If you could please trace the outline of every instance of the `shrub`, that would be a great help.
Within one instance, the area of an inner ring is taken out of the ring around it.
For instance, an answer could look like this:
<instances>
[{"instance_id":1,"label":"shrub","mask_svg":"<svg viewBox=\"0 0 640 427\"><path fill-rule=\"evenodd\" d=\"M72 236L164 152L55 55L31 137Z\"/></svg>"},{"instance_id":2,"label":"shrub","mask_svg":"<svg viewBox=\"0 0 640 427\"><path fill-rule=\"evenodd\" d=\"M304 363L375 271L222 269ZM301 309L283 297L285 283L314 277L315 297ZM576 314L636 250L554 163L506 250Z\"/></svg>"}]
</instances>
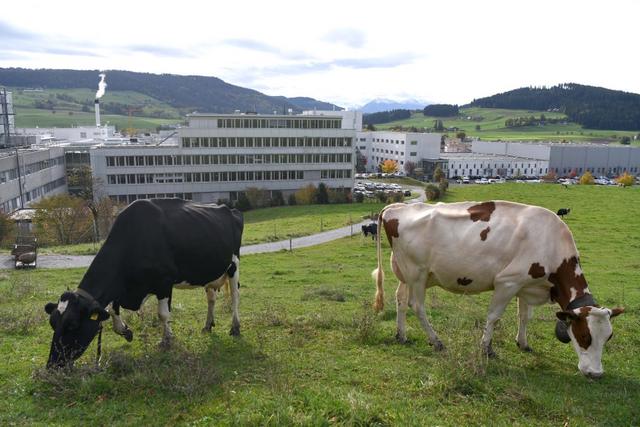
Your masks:
<instances>
[{"instance_id":1,"label":"shrub","mask_svg":"<svg viewBox=\"0 0 640 427\"><path fill-rule=\"evenodd\" d=\"M329 189L328 192L328 202L331 204L338 204L349 203L349 193L347 192L333 189Z\"/></svg>"},{"instance_id":2,"label":"shrub","mask_svg":"<svg viewBox=\"0 0 640 427\"><path fill-rule=\"evenodd\" d=\"M616 182L621 185L625 187L632 186L634 183L635 178L627 172L625 171L622 175L617 178L616 177Z\"/></svg>"},{"instance_id":3,"label":"shrub","mask_svg":"<svg viewBox=\"0 0 640 427\"><path fill-rule=\"evenodd\" d=\"M377 198L379 202L384 203L388 202L387 201L387 195L383 192L379 191L381 192L376 192L376 198Z\"/></svg>"},{"instance_id":4,"label":"shrub","mask_svg":"<svg viewBox=\"0 0 640 427\"><path fill-rule=\"evenodd\" d=\"M439 199L441 195L440 188L434 184L427 184L425 187L425 193L427 200L433 201Z\"/></svg>"},{"instance_id":5,"label":"shrub","mask_svg":"<svg viewBox=\"0 0 640 427\"><path fill-rule=\"evenodd\" d=\"M292 193L288 196L288 205L292 206L297 204L295 195L296 194Z\"/></svg>"},{"instance_id":6,"label":"shrub","mask_svg":"<svg viewBox=\"0 0 640 427\"><path fill-rule=\"evenodd\" d=\"M281 191L279 190L275 190L272 192L271 205L272 206L282 206L285 204L283 195Z\"/></svg>"},{"instance_id":7,"label":"shrub","mask_svg":"<svg viewBox=\"0 0 640 427\"><path fill-rule=\"evenodd\" d=\"M544 176L542 178L543 181L546 182L552 183L557 181L557 173L556 175L555 171L551 170Z\"/></svg>"},{"instance_id":8,"label":"shrub","mask_svg":"<svg viewBox=\"0 0 640 427\"><path fill-rule=\"evenodd\" d=\"M322 183L320 183L317 189L317 191L315 195L316 197L316 202L319 204L328 204L329 202L329 197L328 190L326 184Z\"/></svg>"},{"instance_id":9,"label":"shrub","mask_svg":"<svg viewBox=\"0 0 640 427\"><path fill-rule=\"evenodd\" d=\"M364 199L364 194L359 192L354 194L354 201L357 203L363 203Z\"/></svg>"},{"instance_id":10,"label":"shrub","mask_svg":"<svg viewBox=\"0 0 640 427\"><path fill-rule=\"evenodd\" d=\"M440 191L441 196L443 196L446 192L448 189L449 183L447 179L444 178L439 181L438 187Z\"/></svg>"},{"instance_id":11,"label":"shrub","mask_svg":"<svg viewBox=\"0 0 640 427\"><path fill-rule=\"evenodd\" d=\"M250 207L255 209L260 208L266 207L270 205L270 199L268 190L255 187L248 187L245 191L245 195Z\"/></svg>"},{"instance_id":12,"label":"shrub","mask_svg":"<svg viewBox=\"0 0 640 427\"><path fill-rule=\"evenodd\" d=\"M247 197L243 192L239 196L237 201L235 205L236 208L241 211L246 211L251 210L252 206Z\"/></svg>"},{"instance_id":13,"label":"shrub","mask_svg":"<svg viewBox=\"0 0 640 427\"><path fill-rule=\"evenodd\" d=\"M581 176L579 181L581 185L593 185L595 182L591 172L587 171Z\"/></svg>"},{"instance_id":14,"label":"shrub","mask_svg":"<svg viewBox=\"0 0 640 427\"><path fill-rule=\"evenodd\" d=\"M316 198L316 187L312 184L310 184L301 188L295 193L295 197L297 204L301 205L305 205L314 203Z\"/></svg>"}]
</instances>

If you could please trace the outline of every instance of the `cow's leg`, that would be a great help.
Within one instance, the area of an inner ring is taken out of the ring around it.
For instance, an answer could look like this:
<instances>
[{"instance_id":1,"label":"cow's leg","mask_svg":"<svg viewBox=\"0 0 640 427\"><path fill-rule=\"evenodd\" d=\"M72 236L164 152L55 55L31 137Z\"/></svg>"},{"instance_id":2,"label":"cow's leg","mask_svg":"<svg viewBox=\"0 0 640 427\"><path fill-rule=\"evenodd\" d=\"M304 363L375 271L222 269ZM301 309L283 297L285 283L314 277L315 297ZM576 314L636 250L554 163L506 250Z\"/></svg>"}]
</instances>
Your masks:
<instances>
[{"instance_id":1,"label":"cow's leg","mask_svg":"<svg viewBox=\"0 0 640 427\"><path fill-rule=\"evenodd\" d=\"M214 313L216 298L217 291L212 287L208 287L205 289L208 303L207 319L206 320L205 325L202 331L207 333L211 331L212 326L215 326Z\"/></svg>"},{"instance_id":2,"label":"cow's leg","mask_svg":"<svg viewBox=\"0 0 640 427\"><path fill-rule=\"evenodd\" d=\"M420 321L422 327L428 335L430 344L433 346L435 351L443 351L445 348L427 319L425 307L426 283L426 279L417 283L417 285L411 287L413 294L411 300L412 305Z\"/></svg>"},{"instance_id":3,"label":"cow's leg","mask_svg":"<svg viewBox=\"0 0 640 427\"><path fill-rule=\"evenodd\" d=\"M114 302L111 307L109 311L112 318L112 322L114 331L119 335L123 336L128 342L131 342L133 338L133 333L120 317L120 307L118 303Z\"/></svg>"},{"instance_id":4,"label":"cow's leg","mask_svg":"<svg viewBox=\"0 0 640 427\"><path fill-rule=\"evenodd\" d=\"M519 290L519 287L514 284L499 285L499 283L495 283L494 291L492 297L489 307L485 328L481 342L483 352L489 357L495 357L496 355L492 348L491 344L496 322L501 317L509 303Z\"/></svg>"},{"instance_id":5,"label":"cow's leg","mask_svg":"<svg viewBox=\"0 0 640 427\"><path fill-rule=\"evenodd\" d=\"M401 343L405 343L407 338L406 335L406 315L408 307L409 293L408 289L406 284L400 281L396 293L397 317L397 330L396 339Z\"/></svg>"},{"instance_id":6,"label":"cow's leg","mask_svg":"<svg viewBox=\"0 0 640 427\"><path fill-rule=\"evenodd\" d=\"M234 255L232 261L235 265L235 270L229 278L230 289L231 293L232 305L232 325L230 331L230 335L235 336L240 336L239 305L239 258Z\"/></svg>"},{"instance_id":7,"label":"cow's leg","mask_svg":"<svg viewBox=\"0 0 640 427\"><path fill-rule=\"evenodd\" d=\"M169 323L171 319L170 306L170 297L166 297L158 300L158 316L164 328L162 341L160 342L161 347L168 348L171 344L173 334Z\"/></svg>"},{"instance_id":8,"label":"cow's leg","mask_svg":"<svg viewBox=\"0 0 640 427\"><path fill-rule=\"evenodd\" d=\"M528 344L526 332L527 322L532 319L533 313L533 307L525 302L523 298L518 298L518 308L519 324L516 342L519 348L524 351L529 352L533 351Z\"/></svg>"}]
</instances>

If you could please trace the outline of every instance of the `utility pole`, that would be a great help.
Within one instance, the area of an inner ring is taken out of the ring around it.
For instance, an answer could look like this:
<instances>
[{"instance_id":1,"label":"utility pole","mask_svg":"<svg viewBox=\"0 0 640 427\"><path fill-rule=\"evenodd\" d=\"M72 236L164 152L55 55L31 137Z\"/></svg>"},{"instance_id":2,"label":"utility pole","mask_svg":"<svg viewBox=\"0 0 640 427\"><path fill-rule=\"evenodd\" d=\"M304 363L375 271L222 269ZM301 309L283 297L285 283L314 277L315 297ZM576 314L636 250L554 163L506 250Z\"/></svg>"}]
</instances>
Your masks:
<instances>
[{"instance_id":1,"label":"utility pole","mask_svg":"<svg viewBox=\"0 0 640 427\"><path fill-rule=\"evenodd\" d=\"M10 147L10 134L9 115L14 115L8 111L8 107L7 96L6 88L3 87L0 93L0 107L2 118L4 133L4 139L6 147ZM20 209L24 209L24 200L21 174L19 156L18 145L15 146L17 169L18 181L19 189Z\"/></svg>"}]
</instances>

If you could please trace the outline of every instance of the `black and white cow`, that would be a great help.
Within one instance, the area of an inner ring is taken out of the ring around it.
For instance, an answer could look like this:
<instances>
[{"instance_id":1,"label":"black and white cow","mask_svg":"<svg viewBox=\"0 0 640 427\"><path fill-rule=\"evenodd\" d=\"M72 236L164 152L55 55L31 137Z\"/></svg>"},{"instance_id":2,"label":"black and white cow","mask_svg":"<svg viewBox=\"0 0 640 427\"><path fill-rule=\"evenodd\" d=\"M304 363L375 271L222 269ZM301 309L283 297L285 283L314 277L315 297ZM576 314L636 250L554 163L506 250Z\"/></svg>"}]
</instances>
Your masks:
<instances>
[{"instance_id":1,"label":"black and white cow","mask_svg":"<svg viewBox=\"0 0 640 427\"><path fill-rule=\"evenodd\" d=\"M370 223L366 225L364 225L360 226L363 234L366 238L370 233L374 241L377 235L377 229L378 231L377 223L373 222Z\"/></svg>"},{"instance_id":2,"label":"black and white cow","mask_svg":"<svg viewBox=\"0 0 640 427\"><path fill-rule=\"evenodd\" d=\"M204 329L209 332L214 323L215 292L228 281L230 285L232 302L232 320L231 335L240 335L239 310L239 254L243 229L243 217L239 211L224 206L204 205L178 199L136 200L119 214L104 244L87 270L76 291L63 293L57 303L48 303L44 309L50 316L49 322L54 331L47 367L61 367L71 364L84 352L98 332L99 324L111 315L115 332L131 341L133 334L119 316L119 307L137 311L146 297L152 293L158 298L158 315L164 326L163 345L171 343L172 332L169 325L172 287L204 287L208 301L208 311Z\"/></svg>"}]
</instances>

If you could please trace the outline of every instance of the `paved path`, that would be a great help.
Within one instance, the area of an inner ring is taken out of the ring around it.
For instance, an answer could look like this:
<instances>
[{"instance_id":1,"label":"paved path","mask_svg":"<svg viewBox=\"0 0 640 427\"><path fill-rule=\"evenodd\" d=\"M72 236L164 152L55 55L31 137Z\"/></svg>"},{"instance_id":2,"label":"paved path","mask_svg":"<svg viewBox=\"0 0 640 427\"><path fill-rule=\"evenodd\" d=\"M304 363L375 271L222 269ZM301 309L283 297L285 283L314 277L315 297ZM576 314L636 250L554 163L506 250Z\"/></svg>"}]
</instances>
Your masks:
<instances>
[{"instance_id":1,"label":"paved path","mask_svg":"<svg viewBox=\"0 0 640 427\"><path fill-rule=\"evenodd\" d=\"M371 222L368 220L360 223L312 235L280 241L274 242L251 245L241 247L240 255L245 255L281 251L317 245L352 235L360 233L361 226ZM75 268L88 267L91 263L94 257L93 255L74 256L72 255L38 255L37 264L39 268ZM14 262L12 256L8 255L0 255L0 269L14 269ZM424 201L424 192L419 198L408 201L408 203L414 203Z\"/></svg>"}]
</instances>

